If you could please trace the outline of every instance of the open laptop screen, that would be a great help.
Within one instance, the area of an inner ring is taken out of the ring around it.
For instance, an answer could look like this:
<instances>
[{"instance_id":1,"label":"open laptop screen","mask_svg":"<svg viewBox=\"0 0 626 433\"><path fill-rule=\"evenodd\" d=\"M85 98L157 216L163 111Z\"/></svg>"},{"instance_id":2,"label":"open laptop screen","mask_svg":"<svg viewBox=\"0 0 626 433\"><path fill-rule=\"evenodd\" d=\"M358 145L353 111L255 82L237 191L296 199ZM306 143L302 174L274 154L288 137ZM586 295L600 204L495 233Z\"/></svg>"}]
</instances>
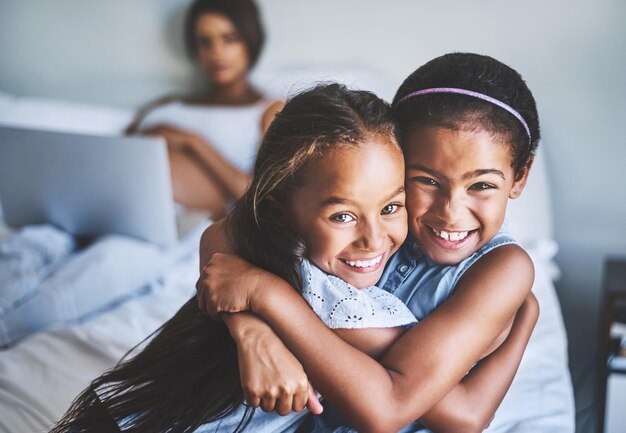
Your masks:
<instances>
[{"instance_id":1,"label":"open laptop screen","mask_svg":"<svg viewBox=\"0 0 626 433\"><path fill-rule=\"evenodd\" d=\"M50 223L77 236L94 237L111 233L127 235L165 246L177 241L176 219L166 145L163 139L151 137L129 137L125 136L107 137L5 127L0 127L0 199L6 224L12 226L43 223Z\"/></svg>"}]
</instances>

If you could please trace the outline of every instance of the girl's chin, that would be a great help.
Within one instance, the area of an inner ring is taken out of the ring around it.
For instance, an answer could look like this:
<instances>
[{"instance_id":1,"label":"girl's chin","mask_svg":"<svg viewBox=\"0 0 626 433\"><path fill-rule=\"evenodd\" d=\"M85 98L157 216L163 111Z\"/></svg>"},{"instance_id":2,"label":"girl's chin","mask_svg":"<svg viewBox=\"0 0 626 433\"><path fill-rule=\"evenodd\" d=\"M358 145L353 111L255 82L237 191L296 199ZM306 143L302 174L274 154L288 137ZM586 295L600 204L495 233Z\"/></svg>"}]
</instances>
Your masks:
<instances>
[{"instance_id":1,"label":"girl's chin","mask_svg":"<svg viewBox=\"0 0 626 433\"><path fill-rule=\"evenodd\" d=\"M382 272L377 271L370 273L366 274L360 273L356 275L353 273L349 273L349 275L343 274L345 275L339 276L342 280L358 289L362 289L370 287L376 285L382 274Z\"/></svg>"},{"instance_id":2,"label":"girl's chin","mask_svg":"<svg viewBox=\"0 0 626 433\"><path fill-rule=\"evenodd\" d=\"M422 248L427 257L433 262L440 265L456 265L466 259L474 252L477 238L477 232L473 232L466 237L463 241L457 242L446 241L437 237L431 233L428 233L427 238L425 242L421 242Z\"/></svg>"},{"instance_id":3,"label":"girl's chin","mask_svg":"<svg viewBox=\"0 0 626 433\"><path fill-rule=\"evenodd\" d=\"M457 265L464 260L468 256L462 255L458 255L458 257L454 257L454 255L432 254L426 253L426 254L432 262L438 265L452 266Z\"/></svg>"}]
</instances>

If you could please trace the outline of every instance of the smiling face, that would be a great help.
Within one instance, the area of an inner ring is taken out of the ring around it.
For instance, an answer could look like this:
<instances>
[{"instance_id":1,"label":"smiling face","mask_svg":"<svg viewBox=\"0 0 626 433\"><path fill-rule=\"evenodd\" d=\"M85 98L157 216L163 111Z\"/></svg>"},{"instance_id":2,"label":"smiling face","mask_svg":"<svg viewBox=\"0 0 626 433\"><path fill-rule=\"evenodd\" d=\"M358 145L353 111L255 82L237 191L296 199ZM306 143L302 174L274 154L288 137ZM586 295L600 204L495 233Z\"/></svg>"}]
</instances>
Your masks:
<instances>
[{"instance_id":1,"label":"smiling face","mask_svg":"<svg viewBox=\"0 0 626 433\"><path fill-rule=\"evenodd\" d=\"M512 161L510 146L498 139L499 137L485 130L479 129L473 131L457 130L434 126L413 126L406 136L406 176L407 208L409 220L409 231L428 257L437 264L456 264L468 257L479 248L489 242L502 226L508 198L518 198L526 182L526 172L516 181Z\"/></svg>"},{"instance_id":2,"label":"smiling face","mask_svg":"<svg viewBox=\"0 0 626 433\"><path fill-rule=\"evenodd\" d=\"M249 67L249 57L247 47L233 23L224 15L217 13L208 13L200 16L197 21L195 31L196 36L197 58L198 62L212 84L217 85L227 85L246 78Z\"/></svg>"},{"instance_id":3,"label":"smiling face","mask_svg":"<svg viewBox=\"0 0 626 433\"><path fill-rule=\"evenodd\" d=\"M399 149L390 143L388 137L374 137L359 145L345 145L327 152L321 159L313 162L307 167L302 184L296 187L291 197L289 209L296 230L303 238L309 260L325 272L336 276L358 288L364 288L374 285L379 279L389 257L400 247L407 234L407 221L405 205L403 157Z\"/></svg>"}]
</instances>

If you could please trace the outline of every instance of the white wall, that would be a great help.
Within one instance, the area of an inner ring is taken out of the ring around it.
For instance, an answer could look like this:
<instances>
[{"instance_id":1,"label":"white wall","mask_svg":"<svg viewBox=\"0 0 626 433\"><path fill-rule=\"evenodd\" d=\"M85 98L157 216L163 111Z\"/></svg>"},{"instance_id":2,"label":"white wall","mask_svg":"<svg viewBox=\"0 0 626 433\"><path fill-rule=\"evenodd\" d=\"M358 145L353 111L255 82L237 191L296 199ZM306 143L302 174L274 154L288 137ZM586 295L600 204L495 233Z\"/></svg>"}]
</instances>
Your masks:
<instances>
[{"instance_id":1,"label":"white wall","mask_svg":"<svg viewBox=\"0 0 626 433\"><path fill-rule=\"evenodd\" d=\"M594 344L603 257L612 254L626 255L626 140L622 131L626 116L626 2L619 0L488 1L416 0L377 1L373 0L259 0L270 37L258 69L260 74L275 67L297 64L366 64L386 72L390 88L395 88L408 73L432 57L451 51L473 51L491 55L520 70L536 97L541 115L545 149L554 190L555 235L561 247L557 260L563 270L559 291L570 336L573 378L577 389L577 404L581 414L578 431L593 432L588 408L593 399L591 379L595 369L593 352L587 348ZM197 78L192 67L185 61L181 43L182 13L188 0L55 0L0 0L0 91L21 95L41 96L129 106L136 106L160 95L189 88Z\"/></svg>"}]
</instances>

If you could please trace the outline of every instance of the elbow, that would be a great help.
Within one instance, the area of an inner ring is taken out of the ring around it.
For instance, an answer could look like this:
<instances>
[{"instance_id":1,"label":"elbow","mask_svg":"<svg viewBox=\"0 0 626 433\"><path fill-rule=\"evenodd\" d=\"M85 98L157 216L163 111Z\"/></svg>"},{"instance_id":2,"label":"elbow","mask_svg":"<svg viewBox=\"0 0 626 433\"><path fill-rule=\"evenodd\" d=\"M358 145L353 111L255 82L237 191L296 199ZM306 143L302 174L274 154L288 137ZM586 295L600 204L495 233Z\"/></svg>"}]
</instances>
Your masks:
<instances>
[{"instance_id":1,"label":"elbow","mask_svg":"<svg viewBox=\"0 0 626 433\"><path fill-rule=\"evenodd\" d=\"M364 433L397 433L399 429L395 428L390 428L390 425L385 423L368 423L366 426L357 428L357 431Z\"/></svg>"},{"instance_id":2,"label":"elbow","mask_svg":"<svg viewBox=\"0 0 626 433\"><path fill-rule=\"evenodd\" d=\"M494 414L485 415L487 414L482 414L475 412L477 413L470 414L462 419L460 425L456 426L451 432L457 432L478 433L482 432L487 429L494 417Z\"/></svg>"},{"instance_id":3,"label":"elbow","mask_svg":"<svg viewBox=\"0 0 626 433\"><path fill-rule=\"evenodd\" d=\"M391 407L384 410L373 410L353 423L354 427L361 433L396 433L408 424L410 423L410 421L405 423L399 422L402 418L398 411L394 410Z\"/></svg>"},{"instance_id":4,"label":"elbow","mask_svg":"<svg viewBox=\"0 0 626 433\"><path fill-rule=\"evenodd\" d=\"M472 408L461 405L455 409L454 413L449 416L444 420L431 417L428 421L424 419L424 424L429 428L439 433L456 433L460 432L467 433L479 433L487 429L494 417L493 411L488 413L484 410L476 407Z\"/></svg>"}]
</instances>

